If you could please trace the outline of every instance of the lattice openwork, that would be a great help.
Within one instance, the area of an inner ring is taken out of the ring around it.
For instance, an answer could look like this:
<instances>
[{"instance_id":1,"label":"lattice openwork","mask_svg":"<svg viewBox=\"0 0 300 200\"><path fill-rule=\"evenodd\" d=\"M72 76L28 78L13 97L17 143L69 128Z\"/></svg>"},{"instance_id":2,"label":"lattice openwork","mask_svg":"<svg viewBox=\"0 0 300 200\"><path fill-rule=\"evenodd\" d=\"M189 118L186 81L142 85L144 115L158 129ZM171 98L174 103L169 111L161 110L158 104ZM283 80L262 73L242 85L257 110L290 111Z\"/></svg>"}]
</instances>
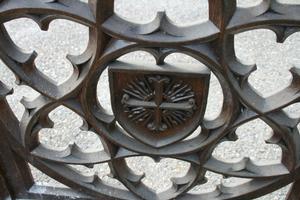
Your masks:
<instances>
[{"instance_id":1,"label":"lattice openwork","mask_svg":"<svg viewBox=\"0 0 300 200\"><path fill-rule=\"evenodd\" d=\"M276 190L290 183L294 183L287 197L290 200L300 199L299 167L300 137L297 127L300 119L291 118L282 109L300 101L300 71L296 68L291 69L293 79L288 87L265 99L253 89L248 81L249 75L255 71L256 67L243 65L235 56L234 35L249 30L261 28L270 29L276 33L278 42L282 42L292 34L300 30L300 5L282 4L275 0L263 0L259 5L248 8L238 8L235 0L209 0L209 21L183 27L178 26L172 22L164 12L159 12L152 22L145 24L136 24L123 19L114 13L114 0L91 0L87 3L74 0L0 0L0 56L3 61L15 74L20 84L28 85L40 93L35 100L22 99L22 102L26 109L21 120L17 120L6 100L6 96L14 92L0 81L0 199L7 197L27 199L155 199L249 199L258 197ZM62 84L57 85L38 70L35 64L36 53L26 54L11 39L4 26L5 22L25 16L35 21L42 30L46 30L52 20L63 18L77 22L89 27L89 45L82 55L68 57L74 68L72 76ZM281 163L273 164L257 163L247 157L236 163L223 162L212 156L212 152L219 143L236 139L235 131L239 126L256 119L260 119L273 129L273 137L267 142L280 145L283 153ZM42 128L50 128L54 125L47 115L62 104L83 118L86 129L98 134L104 147L103 151L88 153L74 144L63 150L49 149L40 143L38 134ZM154 192L142 182L143 176L135 173L126 163L125 158L145 155L157 160L161 158L174 158L190 163L190 168L184 177L172 179L172 187L160 193ZM188 193L194 186L205 183L204 177L208 170L229 177L249 178L248 182L232 187L221 185L213 192L198 194ZM222 110L216 119L207 121L204 117L207 101L209 80L212 73L216 76L222 88L224 99ZM122 189L104 183L98 175L86 176L73 169L69 165L93 166L100 163L108 163L113 177L121 182L127 189ZM99 78L106 68L109 72L110 90L112 98L113 114L107 113L97 98L96 90ZM69 189L46 188L42 190L34 184L27 163L31 164L49 176L71 188ZM117 61L119 57L137 50L148 51L156 60L156 65L129 63ZM181 53L191 56L207 67L191 66L180 67L166 63L164 58L173 53ZM201 126L201 133L194 137L185 139Z\"/></svg>"}]
</instances>

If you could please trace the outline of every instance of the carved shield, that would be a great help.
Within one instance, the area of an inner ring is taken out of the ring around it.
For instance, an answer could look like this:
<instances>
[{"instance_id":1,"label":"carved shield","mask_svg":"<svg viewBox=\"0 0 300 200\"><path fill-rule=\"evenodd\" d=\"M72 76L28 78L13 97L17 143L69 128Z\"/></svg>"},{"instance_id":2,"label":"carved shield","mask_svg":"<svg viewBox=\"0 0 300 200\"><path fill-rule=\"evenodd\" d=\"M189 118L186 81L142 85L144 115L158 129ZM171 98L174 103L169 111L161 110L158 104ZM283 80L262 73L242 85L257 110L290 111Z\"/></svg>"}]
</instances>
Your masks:
<instances>
[{"instance_id":1,"label":"carved shield","mask_svg":"<svg viewBox=\"0 0 300 200\"><path fill-rule=\"evenodd\" d=\"M148 66L136 64L120 62L114 62L109 67L109 77L113 112L119 124L128 134L144 143L154 147L161 147L173 143L186 137L194 132L202 122L206 106L210 76L210 71L206 68L200 65L187 65L183 66L166 64L161 66L154 65Z\"/></svg>"}]
</instances>

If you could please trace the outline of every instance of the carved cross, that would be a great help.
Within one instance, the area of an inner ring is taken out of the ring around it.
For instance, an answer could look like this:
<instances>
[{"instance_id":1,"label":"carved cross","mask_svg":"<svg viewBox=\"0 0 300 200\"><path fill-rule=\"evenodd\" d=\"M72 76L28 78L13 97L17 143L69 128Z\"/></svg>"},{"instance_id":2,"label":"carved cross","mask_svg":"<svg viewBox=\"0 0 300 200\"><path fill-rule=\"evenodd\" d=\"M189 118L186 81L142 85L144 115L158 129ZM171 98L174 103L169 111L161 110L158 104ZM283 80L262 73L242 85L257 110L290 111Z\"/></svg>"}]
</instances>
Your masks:
<instances>
[{"instance_id":1,"label":"carved cross","mask_svg":"<svg viewBox=\"0 0 300 200\"><path fill-rule=\"evenodd\" d=\"M194 94L189 86L182 84L172 84L169 77L159 76L152 76L147 79L142 80L138 80L130 84L130 89L125 89L122 101L125 107L129 108L130 112L129 118L130 118L138 122L148 121L151 119L153 120L147 124L147 128L154 132L163 131L169 128L179 124L185 121L192 113L195 108Z\"/></svg>"}]
</instances>

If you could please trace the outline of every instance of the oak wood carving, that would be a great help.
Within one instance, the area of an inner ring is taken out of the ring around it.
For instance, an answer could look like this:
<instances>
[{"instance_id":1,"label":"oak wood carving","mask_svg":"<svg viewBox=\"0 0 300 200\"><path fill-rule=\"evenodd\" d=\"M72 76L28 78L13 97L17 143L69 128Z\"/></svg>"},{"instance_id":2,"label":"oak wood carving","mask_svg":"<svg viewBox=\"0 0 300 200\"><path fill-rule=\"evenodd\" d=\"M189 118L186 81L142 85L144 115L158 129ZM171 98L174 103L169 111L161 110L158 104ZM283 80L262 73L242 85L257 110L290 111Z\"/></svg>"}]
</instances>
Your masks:
<instances>
[{"instance_id":1,"label":"oak wood carving","mask_svg":"<svg viewBox=\"0 0 300 200\"><path fill-rule=\"evenodd\" d=\"M234 35L249 30L265 28L276 32L278 42L283 42L292 34L300 30L300 5L288 5L275 0L264 0L258 5L247 8L237 7L236 0L209 0L209 21L183 27L176 25L170 20L165 12L159 12L152 22L145 24L136 24L123 19L114 12L114 0L91 0L87 3L75 0L0 0L0 58L16 76L20 84L27 85L39 92L39 96L33 100L22 99L22 102L26 109L20 122L16 117L8 105L6 97L14 91L0 81L0 198L27 199L136 199L162 200L169 199L193 200L250 199L259 197L293 183L286 200L300 199L300 164L300 136L297 127L300 119L293 119L284 112L283 108L300 101L300 69L291 68L293 79L288 87L269 97L265 98L258 94L248 82L248 76L256 70L256 66L246 66L236 58L234 46ZM82 55L68 57L74 68L72 76L61 85L57 85L38 70L35 64L36 53L29 54L22 52L12 40L4 27L5 22L25 16L35 21L42 30L47 30L51 21L62 18L77 22L89 27L89 45ZM219 143L236 139L235 130L242 125L256 119L260 119L273 129L273 136L268 142L282 146L283 155L281 163L260 165L247 157L236 163L223 162L212 156L212 152ZM63 150L52 150L40 143L38 134L41 129L54 126L47 115L61 104L80 116L86 124L85 128L98 134L104 147L103 151L87 153L74 144ZM174 158L190 163L190 168L184 177L172 179L172 187L160 193L153 191L142 182L143 176L135 173L127 164L125 159L134 156L148 156L156 160L163 158ZM233 187L221 185L211 192L198 194L188 192L194 187L205 183L205 175L208 170L229 177L250 178L249 182ZM224 99L222 110L218 117L213 120L204 119L211 73L216 76L222 88ZM121 182L127 189L122 189L105 183L98 175L86 176L71 168L68 164L92 167L100 163L108 163L113 177ZM106 112L97 98L96 90L99 79L105 68L109 71L110 90L112 97L113 114ZM28 167L28 162L49 176L69 187L65 189L40 186L35 184ZM128 53L140 50L148 52L156 59L156 64L119 62L118 58ZM206 66L189 65L181 66L166 63L165 59L168 55L179 52L191 56ZM186 139L200 126L202 132L194 138Z\"/></svg>"}]
</instances>

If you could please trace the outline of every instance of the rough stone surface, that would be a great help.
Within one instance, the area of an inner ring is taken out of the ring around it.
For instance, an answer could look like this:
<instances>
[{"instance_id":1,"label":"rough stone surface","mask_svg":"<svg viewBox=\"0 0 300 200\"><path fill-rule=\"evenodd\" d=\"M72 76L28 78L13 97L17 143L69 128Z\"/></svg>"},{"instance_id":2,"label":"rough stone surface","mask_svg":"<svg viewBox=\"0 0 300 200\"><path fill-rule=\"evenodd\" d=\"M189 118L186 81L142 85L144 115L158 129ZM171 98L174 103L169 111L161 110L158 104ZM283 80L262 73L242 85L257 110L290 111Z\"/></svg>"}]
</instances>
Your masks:
<instances>
[{"instance_id":1,"label":"rough stone surface","mask_svg":"<svg viewBox=\"0 0 300 200\"><path fill-rule=\"evenodd\" d=\"M88 28L66 20L57 20L52 22L48 32L40 31L38 27L33 21L26 19L19 19L7 23L6 26L16 44L28 52L35 50L39 55L36 61L38 68L49 77L60 83L70 76L72 68L70 64L64 57L68 54L80 54L86 48L88 39ZM286 42L282 44L276 43L275 34L268 30L259 29L259 30L250 31L236 35L235 45L238 57L244 62L251 64L256 63L259 69L251 75L249 80L255 89L265 96L272 94L288 85L291 75L288 70L293 66L300 66L300 34L296 33L288 38ZM208 16L208 5L206 0L164 0L160 1L144 0L116 0L116 12L122 16L138 22L150 21L155 15L158 10L165 10L171 19L179 24L188 24L206 20ZM239 159L243 157L250 157L255 160L281 160L281 148L275 145L267 145L264 140L270 136L271 128L260 120L254 120L241 127L237 131L239 138L237 142L226 142L219 145L213 153L220 159ZM75 142L81 147L89 151L102 148L99 138L92 132L81 131L79 128L82 122L79 116L64 107L60 107L52 112L50 116L55 123L55 128L40 131L41 142L46 143L53 148L63 147L71 143ZM158 163L147 157L128 159L129 165L139 172L146 172L145 184L159 191L166 189L171 183L169 178L173 176L179 176L185 173L190 164L172 159L164 159ZM17 117L21 118L24 108L18 101L24 96L32 98L38 93L26 86L18 86L14 83L15 77L2 62L0 68L0 80L15 88L15 93L7 98ZM223 96L217 79L213 77L210 86L209 102L206 114L206 118L214 118L221 108ZM208 183L196 187L191 191L196 193L211 190L222 181L229 184L240 180L232 178L224 179L218 174L207 172ZM111 110L106 71L99 80L98 94L99 100L106 109ZM120 183L111 179L108 175L109 169L107 164L98 165L93 169L79 168L82 172L91 173L96 171L105 180L123 187ZM135 52L120 58L128 60L139 60L153 62L153 58L149 54L142 52ZM33 173L36 180L42 184L48 184L61 185L34 168ZM284 200L288 187L258 199L271 200ZM185 62L198 62L181 54L174 54L168 58L168 61ZM300 116L300 107L298 103L285 109L288 113L294 116ZM239 0L239 6L248 6L261 2L258 0ZM291 3L299 3L299 0L285 0Z\"/></svg>"}]
</instances>

